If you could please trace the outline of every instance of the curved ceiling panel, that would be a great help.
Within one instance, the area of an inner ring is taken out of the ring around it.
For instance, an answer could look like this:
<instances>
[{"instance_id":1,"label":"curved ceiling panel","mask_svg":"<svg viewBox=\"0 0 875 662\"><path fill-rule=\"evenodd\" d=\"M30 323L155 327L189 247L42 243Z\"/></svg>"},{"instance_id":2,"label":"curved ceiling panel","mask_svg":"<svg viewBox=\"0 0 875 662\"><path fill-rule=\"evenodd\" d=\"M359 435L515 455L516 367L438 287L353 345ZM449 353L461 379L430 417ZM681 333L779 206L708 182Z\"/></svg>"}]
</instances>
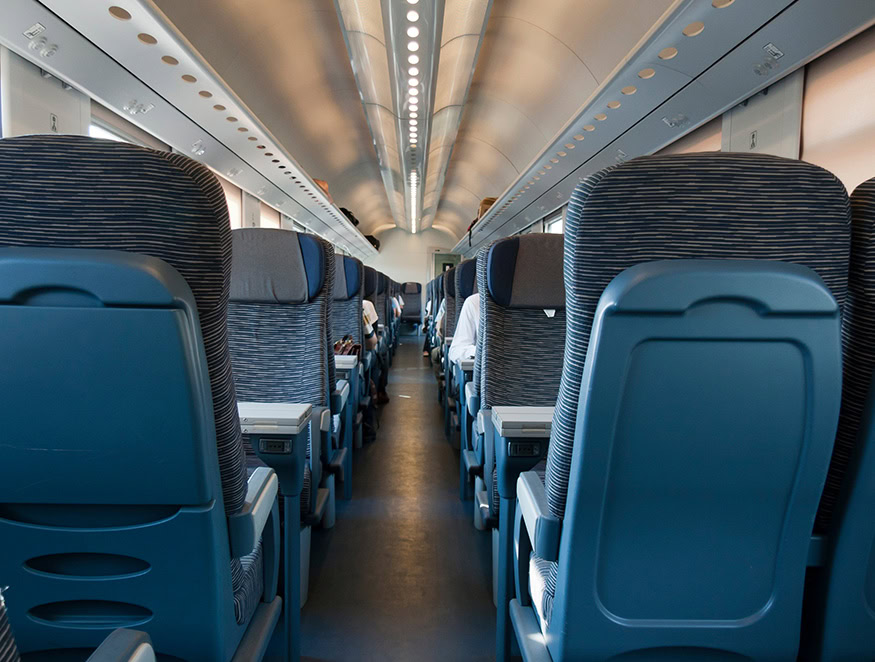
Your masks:
<instances>
[{"instance_id":1,"label":"curved ceiling panel","mask_svg":"<svg viewBox=\"0 0 875 662\"><path fill-rule=\"evenodd\" d=\"M461 235L476 215L480 198L499 196L532 161L547 142L554 136L670 6L673 0L589 0L585 2L537 3L526 0L495 0L468 98L435 221Z\"/></svg>"},{"instance_id":2,"label":"curved ceiling panel","mask_svg":"<svg viewBox=\"0 0 875 662\"><path fill-rule=\"evenodd\" d=\"M377 226L393 220L355 82L333 3L312 0L154 0L158 6L312 177L328 180L331 195L336 203L353 211L361 222L360 230L368 234Z\"/></svg>"},{"instance_id":3,"label":"curved ceiling panel","mask_svg":"<svg viewBox=\"0 0 875 662\"><path fill-rule=\"evenodd\" d=\"M465 100L455 144L430 144L429 161L437 162L452 153L442 186L437 172L428 171L422 210L424 226L431 221L461 236L475 216L481 198L500 195L530 163L660 17L674 0L588 0L584 2L532 2L528 0L494 0L467 100L463 88L439 86L435 107L436 122L443 107L450 125L458 115L458 103ZM403 209L404 191L394 190L389 201L334 3L315 0L153 0L311 176L327 180L335 202L354 211L366 233L393 221L392 208ZM442 58L450 70L454 59L467 62L477 41L465 11L444 17L450 27L458 23L458 43L443 43ZM372 128L394 156L397 151L394 122L389 118ZM361 14L362 32L382 33ZM345 3L355 8L356 0Z\"/></svg>"}]
</instances>

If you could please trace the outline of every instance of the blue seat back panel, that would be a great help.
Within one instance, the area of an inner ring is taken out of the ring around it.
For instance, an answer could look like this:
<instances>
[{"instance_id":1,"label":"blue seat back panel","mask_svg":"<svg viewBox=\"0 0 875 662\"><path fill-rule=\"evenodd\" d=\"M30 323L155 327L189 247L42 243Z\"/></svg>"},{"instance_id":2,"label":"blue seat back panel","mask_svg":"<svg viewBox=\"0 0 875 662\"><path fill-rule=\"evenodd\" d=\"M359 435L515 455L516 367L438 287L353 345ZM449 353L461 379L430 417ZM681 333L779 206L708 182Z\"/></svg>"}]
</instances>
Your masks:
<instances>
[{"instance_id":1,"label":"blue seat back panel","mask_svg":"<svg viewBox=\"0 0 875 662\"><path fill-rule=\"evenodd\" d=\"M841 382L840 312L829 290L811 270L791 264L741 261L668 261L640 265L624 272L606 288L596 313L581 386L567 511L560 546L558 582L547 638L556 659L604 658L661 649L669 656L698 648L756 659L794 659L798 643L801 602L811 529L830 458L839 411Z\"/></svg>"},{"instance_id":2,"label":"blue seat back panel","mask_svg":"<svg viewBox=\"0 0 875 662\"><path fill-rule=\"evenodd\" d=\"M212 396L195 300L184 279L164 261L131 253L76 249L0 248L0 343L4 368L0 373L4 425L0 485L0 583L11 588L10 614L22 652L95 647L117 627L139 627L152 633L158 651L185 659L227 659L241 636L231 592L232 573L217 456ZM179 623L186 623L187 637L179 637Z\"/></svg>"}]
</instances>

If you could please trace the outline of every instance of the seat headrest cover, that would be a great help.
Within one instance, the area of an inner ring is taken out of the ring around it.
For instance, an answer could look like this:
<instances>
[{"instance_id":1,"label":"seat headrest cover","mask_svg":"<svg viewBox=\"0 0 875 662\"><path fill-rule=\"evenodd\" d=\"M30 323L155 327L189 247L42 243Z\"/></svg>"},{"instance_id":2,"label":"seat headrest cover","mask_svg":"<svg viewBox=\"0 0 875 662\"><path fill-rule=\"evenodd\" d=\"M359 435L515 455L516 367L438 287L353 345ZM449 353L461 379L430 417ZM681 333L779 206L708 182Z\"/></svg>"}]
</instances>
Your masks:
<instances>
[{"instance_id":1,"label":"seat headrest cover","mask_svg":"<svg viewBox=\"0 0 875 662\"><path fill-rule=\"evenodd\" d=\"M361 280L359 262L354 258L335 253L335 276L333 298L336 300L348 300L356 296L359 292L361 288Z\"/></svg>"},{"instance_id":2,"label":"seat headrest cover","mask_svg":"<svg viewBox=\"0 0 875 662\"><path fill-rule=\"evenodd\" d=\"M471 296L476 290L476 259L463 261L457 268L457 288L456 286L457 295L463 298Z\"/></svg>"},{"instance_id":3,"label":"seat headrest cover","mask_svg":"<svg viewBox=\"0 0 875 662\"><path fill-rule=\"evenodd\" d=\"M376 272L377 276L376 281L377 284L376 289L376 294L385 294L387 286L387 279L386 275L381 272Z\"/></svg>"},{"instance_id":4,"label":"seat headrest cover","mask_svg":"<svg viewBox=\"0 0 875 662\"><path fill-rule=\"evenodd\" d=\"M420 283L412 282L406 282L403 287L402 294L420 294L422 290L422 286Z\"/></svg>"},{"instance_id":5,"label":"seat headrest cover","mask_svg":"<svg viewBox=\"0 0 875 662\"><path fill-rule=\"evenodd\" d=\"M265 228L243 228L232 231L232 269L229 300L238 302L259 303L306 303L320 292L324 283L326 270L321 246L318 239L291 231Z\"/></svg>"},{"instance_id":6,"label":"seat headrest cover","mask_svg":"<svg viewBox=\"0 0 875 662\"><path fill-rule=\"evenodd\" d=\"M564 258L564 236L555 234L529 234L497 241L489 249L487 260L487 283L490 295L497 304L507 308L528 308L561 309L565 307L565 294L563 270Z\"/></svg>"}]
</instances>

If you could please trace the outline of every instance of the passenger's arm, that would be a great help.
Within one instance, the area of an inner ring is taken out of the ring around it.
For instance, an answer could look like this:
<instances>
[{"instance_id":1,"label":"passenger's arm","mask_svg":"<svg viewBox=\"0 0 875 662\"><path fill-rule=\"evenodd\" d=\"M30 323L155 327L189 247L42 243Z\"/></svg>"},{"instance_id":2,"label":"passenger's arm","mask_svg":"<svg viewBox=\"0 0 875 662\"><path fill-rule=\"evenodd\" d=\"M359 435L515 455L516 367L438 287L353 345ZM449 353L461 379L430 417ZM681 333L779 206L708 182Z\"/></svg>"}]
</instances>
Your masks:
<instances>
[{"instance_id":1,"label":"passenger's arm","mask_svg":"<svg viewBox=\"0 0 875 662\"><path fill-rule=\"evenodd\" d=\"M455 363L464 358L472 358L476 352L477 334L477 319L475 315L476 304L474 302L474 297L468 297L464 302L448 354L450 362Z\"/></svg>"}]
</instances>

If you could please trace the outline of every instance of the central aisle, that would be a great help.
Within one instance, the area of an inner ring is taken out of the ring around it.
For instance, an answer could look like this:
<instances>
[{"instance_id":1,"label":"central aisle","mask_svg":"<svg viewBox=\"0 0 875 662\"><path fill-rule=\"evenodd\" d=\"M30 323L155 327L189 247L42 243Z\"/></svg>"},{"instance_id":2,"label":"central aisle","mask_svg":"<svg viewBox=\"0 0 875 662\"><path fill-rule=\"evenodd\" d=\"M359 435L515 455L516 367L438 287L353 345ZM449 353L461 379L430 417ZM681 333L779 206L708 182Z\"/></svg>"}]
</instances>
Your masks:
<instances>
[{"instance_id":1,"label":"central aisle","mask_svg":"<svg viewBox=\"0 0 875 662\"><path fill-rule=\"evenodd\" d=\"M304 660L335 661L369 660L442 661L494 659L495 610L491 598L490 537L472 527L472 503L458 501L458 456L444 436L442 410L437 399L437 385L431 365L421 355L422 339L402 337L391 368L388 392L392 401L383 407L377 441L354 452L353 501L337 503L337 523L332 531L314 531L311 562L310 595L301 615Z\"/></svg>"}]
</instances>

